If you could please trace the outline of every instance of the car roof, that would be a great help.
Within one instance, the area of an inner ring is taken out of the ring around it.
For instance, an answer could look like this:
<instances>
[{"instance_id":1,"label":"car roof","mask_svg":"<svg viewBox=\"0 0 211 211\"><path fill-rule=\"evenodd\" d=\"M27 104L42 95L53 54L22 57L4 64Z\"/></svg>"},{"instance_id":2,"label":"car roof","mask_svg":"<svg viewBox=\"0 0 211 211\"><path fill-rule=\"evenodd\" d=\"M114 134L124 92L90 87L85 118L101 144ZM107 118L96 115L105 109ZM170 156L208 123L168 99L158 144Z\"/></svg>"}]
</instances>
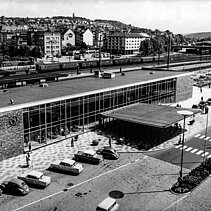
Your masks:
<instances>
[{"instance_id":1,"label":"car roof","mask_svg":"<svg viewBox=\"0 0 211 211\"><path fill-rule=\"evenodd\" d=\"M98 206L98 207L106 210L109 209L112 204L116 202L116 200L110 197L108 197L102 201Z\"/></svg>"},{"instance_id":2,"label":"car roof","mask_svg":"<svg viewBox=\"0 0 211 211\"><path fill-rule=\"evenodd\" d=\"M95 155L96 154L95 151L91 150L85 150L84 153L92 155Z\"/></svg>"},{"instance_id":3,"label":"car roof","mask_svg":"<svg viewBox=\"0 0 211 211\"><path fill-rule=\"evenodd\" d=\"M43 174L44 173L34 170L30 172L29 171L28 175L37 176L35 177L40 178Z\"/></svg>"},{"instance_id":4,"label":"car roof","mask_svg":"<svg viewBox=\"0 0 211 211\"><path fill-rule=\"evenodd\" d=\"M70 164L71 165L72 165L77 161L67 158L65 160L64 158L61 162Z\"/></svg>"},{"instance_id":5,"label":"car roof","mask_svg":"<svg viewBox=\"0 0 211 211\"><path fill-rule=\"evenodd\" d=\"M8 182L12 183L17 184L17 185L22 186L22 183L25 183L23 180L16 178L12 179Z\"/></svg>"}]
</instances>

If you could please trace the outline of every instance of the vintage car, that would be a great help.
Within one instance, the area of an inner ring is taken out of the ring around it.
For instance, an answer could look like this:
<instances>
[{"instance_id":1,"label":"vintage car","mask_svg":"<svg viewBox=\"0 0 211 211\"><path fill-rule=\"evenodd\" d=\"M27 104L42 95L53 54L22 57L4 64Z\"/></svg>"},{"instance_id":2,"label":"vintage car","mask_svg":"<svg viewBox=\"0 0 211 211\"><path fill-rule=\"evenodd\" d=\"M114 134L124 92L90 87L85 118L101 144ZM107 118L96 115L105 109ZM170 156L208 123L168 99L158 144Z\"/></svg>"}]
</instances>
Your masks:
<instances>
[{"instance_id":1,"label":"vintage car","mask_svg":"<svg viewBox=\"0 0 211 211\"><path fill-rule=\"evenodd\" d=\"M11 181L7 181L3 182L0 186L0 190L1 189L3 193L17 195L25 195L29 193L30 191L29 187L28 186L24 181L20 179L15 178L13 179L9 180Z\"/></svg>"},{"instance_id":2,"label":"vintage car","mask_svg":"<svg viewBox=\"0 0 211 211\"><path fill-rule=\"evenodd\" d=\"M33 171L26 173L28 172L23 173L22 175L18 176L18 179L20 179L26 182L28 185L35 186L39 187L44 188L50 184L51 182L51 177L47 176L43 176L45 175L43 173L38 171L32 170Z\"/></svg>"},{"instance_id":3,"label":"vintage car","mask_svg":"<svg viewBox=\"0 0 211 211\"><path fill-rule=\"evenodd\" d=\"M101 155L104 157L102 158L113 159L117 159L119 158L119 154L118 153L114 148L109 146L105 146L104 148L100 149L97 150L96 153Z\"/></svg>"},{"instance_id":4,"label":"vintage car","mask_svg":"<svg viewBox=\"0 0 211 211\"><path fill-rule=\"evenodd\" d=\"M77 161L86 162L94 164L98 164L103 160L102 155L98 155L95 151L91 150L88 150L84 151L79 151L75 154L74 155L74 159Z\"/></svg>"},{"instance_id":5,"label":"vintage car","mask_svg":"<svg viewBox=\"0 0 211 211\"><path fill-rule=\"evenodd\" d=\"M74 160L70 159L64 159L61 161L59 161L51 164L50 167L51 169L63 171L76 174L80 174L84 168L83 167L82 165L78 163Z\"/></svg>"}]
</instances>

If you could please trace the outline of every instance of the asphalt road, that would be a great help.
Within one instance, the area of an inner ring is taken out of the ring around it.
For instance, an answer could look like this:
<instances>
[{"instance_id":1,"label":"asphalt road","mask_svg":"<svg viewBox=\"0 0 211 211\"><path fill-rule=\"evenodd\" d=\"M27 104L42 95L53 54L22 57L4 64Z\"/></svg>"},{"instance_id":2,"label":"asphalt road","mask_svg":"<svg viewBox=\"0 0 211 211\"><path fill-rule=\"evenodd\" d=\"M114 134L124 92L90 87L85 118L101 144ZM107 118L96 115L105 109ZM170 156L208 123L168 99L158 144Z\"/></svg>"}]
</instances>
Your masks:
<instances>
[{"instance_id":1,"label":"asphalt road","mask_svg":"<svg viewBox=\"0 0 211 211\"><path fill-rule=\"evenodd\" d=\"M203 160L204 145L205 147L205 152L209 152L206 154L211 154L211 142L209 138L206 142L206 147L205 144L205 138L207 137L207 138L211 137L211 126L207 128L207 136L206 135L205 137L206 131L206 129L203 130L196 134L186 141L184 145L185 147L183 151L183 167L188 169L192 169L199 165ZM175 165L181 166L181 157L182 151L180 146L178 149L176 145L174 148L164 150L156 152L150 152L144 153L155 158L171 163Z\"/></svg>"}]
</instances>

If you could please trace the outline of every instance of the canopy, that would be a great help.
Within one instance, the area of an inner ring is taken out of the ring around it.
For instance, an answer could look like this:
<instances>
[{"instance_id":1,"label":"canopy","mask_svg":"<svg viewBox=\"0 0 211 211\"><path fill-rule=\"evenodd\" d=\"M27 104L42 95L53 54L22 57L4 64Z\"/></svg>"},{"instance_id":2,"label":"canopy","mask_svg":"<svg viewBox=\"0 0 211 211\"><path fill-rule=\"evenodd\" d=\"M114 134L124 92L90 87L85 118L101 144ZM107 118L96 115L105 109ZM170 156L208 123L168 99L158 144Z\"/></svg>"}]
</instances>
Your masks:
<instances>
[{"instance_id":1,"label":"canopy","mask_svg":"<svg viewBox=\"0 0 211 211\"><path fill-rule=\"evenodd\" d=\"M139 104L132 105L118 109L107 112L102 113L101 115L105 117L109 117L121 120L140 124L152 126L156 127L165 128L170 126L185 118L182 114L177 113L177 111L181 110L185 110L192 111L194 115L195 114L201 111L198 109L193 109L177 107L173 107L164 105L160 105L150 104L139 103Z\"/></svg>"}]
</instances>

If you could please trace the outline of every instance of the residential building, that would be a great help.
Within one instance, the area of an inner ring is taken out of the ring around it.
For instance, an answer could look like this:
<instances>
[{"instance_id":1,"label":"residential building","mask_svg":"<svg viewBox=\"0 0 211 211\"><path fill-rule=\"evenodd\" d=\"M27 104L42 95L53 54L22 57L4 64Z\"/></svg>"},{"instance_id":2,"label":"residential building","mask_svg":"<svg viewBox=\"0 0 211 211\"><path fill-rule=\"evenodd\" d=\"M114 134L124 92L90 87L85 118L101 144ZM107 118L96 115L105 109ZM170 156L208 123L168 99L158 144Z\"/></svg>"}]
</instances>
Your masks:
<instances>
[{"instance_id":1,"label":"residential building","mask_svg":"<svg viewBox=\"0 0 211 211\"><path fill-rule=\"evenodd\" d=\"M86 43L86 45L91 46L93 46L93 34L91 30L87 28L83 27L77 27L75 30L75 39L76 45L81 45L82 42Z\"/></svg>"},{"instance_id":2,"label":"residential building","mask_svg":"<svg viewBox=\"0 0 211 211\"><path fill-rule=\"evenodd\" d=\"M150 37L146 34L140 33L129 33L115 32L107 36L107 40L106 45L105 47L107 51L113 54L122 54L124 55L138 53L139 51L140 45L142 41L149 38Z\"/></svg>"},{"instance_id":3,"label":"residential building","mask_svg":"<svg viewBox=\"0 0 211 211\"><path fill-rule=\"evenodd\" d=\"M45 56L52 57L56 56L61 55L61 36L60 32L50 32L46 31L45 33L44 31L44 52Z\"/></svg>"},{"instance_id":4,"label":"residential building","mask_svg":"<svg viewBox=\"0 0 211 211\"><path fill-rule=\"evenodd\" d=\"M69 44L73 46L75 46L75 36L74 32L70 29L66 29L61 33L62 47L63 48L65 47Z\"/></svg>"}]
</instances>

